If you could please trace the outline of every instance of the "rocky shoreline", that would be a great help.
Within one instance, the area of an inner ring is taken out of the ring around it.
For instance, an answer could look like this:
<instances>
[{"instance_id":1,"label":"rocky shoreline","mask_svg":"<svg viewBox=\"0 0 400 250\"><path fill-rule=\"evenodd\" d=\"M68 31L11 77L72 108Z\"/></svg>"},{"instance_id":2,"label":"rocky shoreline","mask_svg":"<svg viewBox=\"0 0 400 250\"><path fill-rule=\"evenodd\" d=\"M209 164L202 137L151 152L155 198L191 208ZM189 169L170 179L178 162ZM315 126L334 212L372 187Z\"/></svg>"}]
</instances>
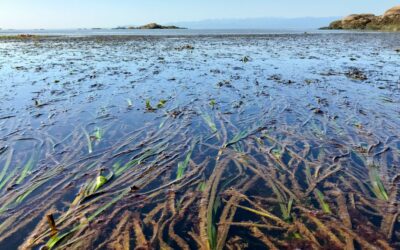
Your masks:
<instances>
[{"instance_id":1,"label":"rocky shoreline","mask_svg":"<svg viewBox=\"0 0 400 250\"><path fill-rule=\"evenodd\" d=\"M353 14L346 17L342 19L333 22L327 27L321 29L334 30L368 30L385 31L400 32L400 5L392 8L387 11L381 16L377 16L373 14Z\"/></svg>"}]
</instances>

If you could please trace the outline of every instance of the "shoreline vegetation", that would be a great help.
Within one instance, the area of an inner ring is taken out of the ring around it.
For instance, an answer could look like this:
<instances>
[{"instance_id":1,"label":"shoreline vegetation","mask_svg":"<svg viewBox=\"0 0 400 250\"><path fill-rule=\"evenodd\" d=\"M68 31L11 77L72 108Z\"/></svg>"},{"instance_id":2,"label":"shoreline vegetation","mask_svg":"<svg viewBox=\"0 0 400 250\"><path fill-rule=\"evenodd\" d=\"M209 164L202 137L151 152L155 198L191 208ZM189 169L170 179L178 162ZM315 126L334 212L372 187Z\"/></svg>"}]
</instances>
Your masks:
<instances>
[{"instance_id":1,"label":"shoreline vegetation","mask_svg":"<svg viewBox=\"0 0 400 250\"><path fill-rule=\"evenodd\" d=\"M321 30L360 30L377 31L381 31L400 32L400 4L386 11L383 15L379 16L372 14L353 14L343 18L343 19L332 22L328 27L321 28Z\"/></svg>"}]
</instances>

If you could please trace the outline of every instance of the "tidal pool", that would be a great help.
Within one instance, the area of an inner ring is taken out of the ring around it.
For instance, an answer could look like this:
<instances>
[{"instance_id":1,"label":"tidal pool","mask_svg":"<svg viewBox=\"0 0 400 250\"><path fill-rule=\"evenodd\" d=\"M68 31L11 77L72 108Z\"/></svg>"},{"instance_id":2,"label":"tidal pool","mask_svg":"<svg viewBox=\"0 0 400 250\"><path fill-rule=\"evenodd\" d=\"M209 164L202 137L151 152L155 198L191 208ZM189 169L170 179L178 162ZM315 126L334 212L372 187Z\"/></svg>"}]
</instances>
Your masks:
<instances>
[{"instance_id":1,"label":"tidal pool","mask_svg":"<svg viewBox=\"0 0 400 250\"><path fill-rule=\"evenodd\" d=\"M0 249L400 249L400 243L400 67L400 34L381 33L172 36L142 36L40 37L0 39Z\"/></svg>"}]
</instances>

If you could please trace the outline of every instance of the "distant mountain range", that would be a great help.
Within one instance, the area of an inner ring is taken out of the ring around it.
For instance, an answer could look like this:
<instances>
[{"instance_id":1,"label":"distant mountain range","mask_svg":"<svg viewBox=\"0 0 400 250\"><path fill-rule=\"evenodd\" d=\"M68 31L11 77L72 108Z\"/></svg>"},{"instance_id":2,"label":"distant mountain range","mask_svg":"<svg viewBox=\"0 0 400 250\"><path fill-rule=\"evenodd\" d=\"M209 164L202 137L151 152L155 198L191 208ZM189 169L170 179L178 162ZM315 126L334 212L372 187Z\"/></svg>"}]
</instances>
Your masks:
<instances>
[{"instance_id":1,"label":"distant mountain range","mask_svg":"<svg viewBox=\"0 0 400 250\"><path fill-rule=\"evenodd\" d=\"M314 17L290 18L270 18L260 18L238 19L218 19L197 21L181 22L175 22L167 24L192 29L317 29L321 27L325 26L333 21L338 19L338 17L320 17L322 18Z\"/></svg>"}]
</instances>

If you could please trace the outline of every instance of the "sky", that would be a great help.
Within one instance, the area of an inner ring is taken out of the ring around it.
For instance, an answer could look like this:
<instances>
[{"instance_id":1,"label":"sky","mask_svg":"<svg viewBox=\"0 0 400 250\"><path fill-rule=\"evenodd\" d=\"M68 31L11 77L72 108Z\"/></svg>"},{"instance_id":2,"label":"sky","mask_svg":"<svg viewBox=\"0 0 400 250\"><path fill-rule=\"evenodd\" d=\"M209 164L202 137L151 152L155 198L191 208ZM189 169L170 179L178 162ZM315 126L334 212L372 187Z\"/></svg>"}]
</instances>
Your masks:
<instances>
[{"instance_id":1,"label":"sky","mask_svg":"<svg viewBox=\"0 0 400 250\"><path fill-rule=\"evenodd\" d=\"M301 17L321 17L344 16L354 13L370 13L381 14L387 9L400 4L399 0L265 0L0 0L0 28L7 29L31 29L94 28L98 27L107 28L128 25L142 25L150 22L167 23L190 21L196 21L208 19L228 19L235 18L240 19L260 17L282 17L286 18Z\"/></svg>"}]
</instances>

